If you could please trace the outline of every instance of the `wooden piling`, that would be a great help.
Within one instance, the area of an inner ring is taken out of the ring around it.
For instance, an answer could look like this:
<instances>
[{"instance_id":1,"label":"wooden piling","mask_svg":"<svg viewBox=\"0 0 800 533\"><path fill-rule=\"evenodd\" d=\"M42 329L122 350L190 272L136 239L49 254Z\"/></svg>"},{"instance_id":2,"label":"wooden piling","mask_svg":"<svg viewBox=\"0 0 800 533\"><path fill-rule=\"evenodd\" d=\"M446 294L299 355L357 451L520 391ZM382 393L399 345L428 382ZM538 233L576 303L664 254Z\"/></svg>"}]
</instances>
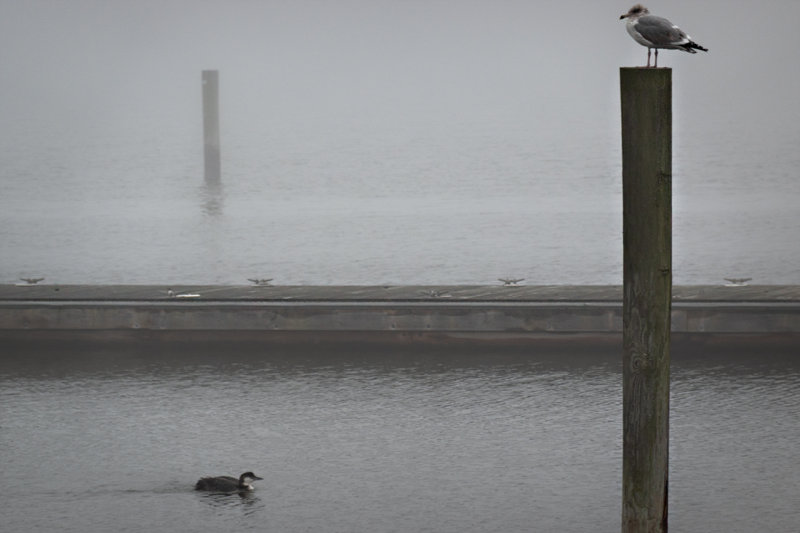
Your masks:
<instances>
[{"instance_id":1,"label":"wooden piling","mask_svg":"<svg viewBox=\"0 0 800 533\"><path fill-rule=\"evenodd\" d=\"M668 466L671 292L672 288L671 253L671 69L620 68L621 97L623 180L623 475L622 532L666 532L668 521Z\"/></svg>"},{"instance_id":2,"label":"wooden piling","mask_svg":"<svg viewBox=\"0 0 800 533\"><path fill-rule=\"evenodd\" d=\"M217 70L203 70L202 75L202 95L203 117L204 149L204 175L206 183L218 183L221 178L220 140L219 121L219 95L218 84L219 76Z\"/></svg>"}]
</instances>

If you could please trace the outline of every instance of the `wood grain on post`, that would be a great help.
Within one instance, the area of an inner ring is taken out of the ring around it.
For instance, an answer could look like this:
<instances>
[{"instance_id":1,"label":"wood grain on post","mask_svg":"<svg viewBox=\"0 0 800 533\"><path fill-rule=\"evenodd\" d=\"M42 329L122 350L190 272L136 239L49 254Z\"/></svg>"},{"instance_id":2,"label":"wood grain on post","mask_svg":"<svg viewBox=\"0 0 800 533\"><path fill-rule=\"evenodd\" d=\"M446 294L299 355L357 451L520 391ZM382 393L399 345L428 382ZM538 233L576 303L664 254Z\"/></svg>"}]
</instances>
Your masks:
<instances>
[{"instance_id":1,"label":"wood grain on post","mask_svg":"<svg viewBox=\"0 0 800 533\"><path fill-rule=\"evenodd\" d=\"M671 69L622 68L620 72L621 92L623 178L623 478L622 532L667 532L670 350L670 322L672 281L671 258Z\"/></svg>"}]
</instances>

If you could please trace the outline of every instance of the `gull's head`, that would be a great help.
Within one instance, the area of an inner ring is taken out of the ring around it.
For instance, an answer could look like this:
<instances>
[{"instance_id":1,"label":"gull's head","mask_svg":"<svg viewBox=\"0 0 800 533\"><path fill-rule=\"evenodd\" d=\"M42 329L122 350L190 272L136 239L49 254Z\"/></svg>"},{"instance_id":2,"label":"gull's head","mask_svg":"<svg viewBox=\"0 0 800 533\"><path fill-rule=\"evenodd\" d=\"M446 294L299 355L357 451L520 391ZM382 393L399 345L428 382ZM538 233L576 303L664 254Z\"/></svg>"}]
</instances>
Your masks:
<instances>
[{"instance_id":1,"label":"gull's head","mask_svg":"<svg viewBox=\"0 0 800 533\"><path fill-rule=\"evenodd\" d=\"M630 20L635 20L640 17L649 14L649 10L641 4L636 4L627 13L620 16L620 19L628 18Z\"/></svg>"}]
</instances>

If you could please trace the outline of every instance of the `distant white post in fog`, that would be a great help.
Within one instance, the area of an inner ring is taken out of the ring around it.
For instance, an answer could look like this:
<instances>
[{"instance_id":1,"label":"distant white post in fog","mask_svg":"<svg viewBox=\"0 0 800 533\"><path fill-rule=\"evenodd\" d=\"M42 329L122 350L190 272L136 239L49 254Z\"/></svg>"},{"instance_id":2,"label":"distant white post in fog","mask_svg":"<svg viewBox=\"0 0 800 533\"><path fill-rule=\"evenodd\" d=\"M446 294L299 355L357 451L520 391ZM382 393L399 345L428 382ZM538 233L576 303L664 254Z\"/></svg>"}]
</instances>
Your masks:
<instances>
[{"instance_id":1,"label":"distant white post in fog","mask_svg":"<svg viewBox=\"0 0 800 533\"><path fill-rule=\"evenodd\" d=\"M215 70L203 70L202 75L202 94L203 116L204 148L204 175L206 183L216 183L220 181L221 175L219 118L219 72Z\"/></svg>"}]
</instances>

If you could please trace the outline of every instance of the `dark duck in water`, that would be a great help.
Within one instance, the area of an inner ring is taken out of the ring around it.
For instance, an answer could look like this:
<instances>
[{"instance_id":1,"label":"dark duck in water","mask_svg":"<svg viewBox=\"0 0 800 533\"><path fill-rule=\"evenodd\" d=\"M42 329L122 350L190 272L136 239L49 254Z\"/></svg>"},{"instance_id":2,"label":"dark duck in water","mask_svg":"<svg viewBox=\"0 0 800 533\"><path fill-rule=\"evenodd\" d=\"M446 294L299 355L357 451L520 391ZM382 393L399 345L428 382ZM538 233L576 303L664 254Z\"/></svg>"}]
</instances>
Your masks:
<instances>
[{"instance_id":1,"label":"dark duck in water","mask_svg":"<svg viewBox=\"0 0 800 533\"><path fill-rule=\"evenodd\" d=\"M237 478L229 476L205 477L198 480L195 486L195 490L201 490L219 492L254 491L252 483L257 480L262 480L263 478L257 476L252 472L245 472Z\"/></svg>"}]
</instances>

